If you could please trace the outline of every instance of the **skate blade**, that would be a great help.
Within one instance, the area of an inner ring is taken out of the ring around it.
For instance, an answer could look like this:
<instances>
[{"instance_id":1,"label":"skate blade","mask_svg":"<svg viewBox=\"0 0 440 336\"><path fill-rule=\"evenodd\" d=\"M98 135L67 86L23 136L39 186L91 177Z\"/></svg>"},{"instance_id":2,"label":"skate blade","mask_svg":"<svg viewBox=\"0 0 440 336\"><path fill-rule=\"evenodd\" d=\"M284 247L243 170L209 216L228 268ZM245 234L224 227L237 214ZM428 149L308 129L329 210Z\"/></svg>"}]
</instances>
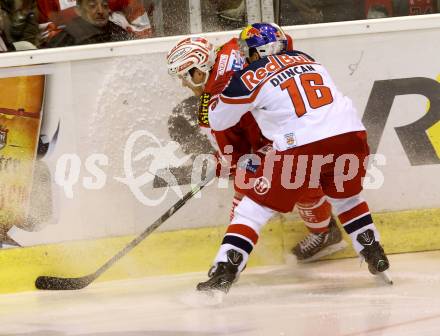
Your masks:
<instances>
[{"instance_id":1,"label":"skate blade","mask_svg":"<svg viewBox=\"0 0 440 336\"><path fill-rule=\"evenodd\" d=\"M389 272L388 271L384 271L382 272L377 274L377 276L381 279L386 283L390 285L393 285L393 281Z\"/></svg>"},{"instance_id":2,"label":"skate blade","mask_svg":"<svg viewBox=\"0 0 440 336\"><path fill-rule=\"evenodd\" d=\"M348 244L343 240L342 241L336 244L331 245L325 248L311 257L306 259L300 260L296 259L299 264L304 264L308 263L313 262L322 258L328 256L346 248Z\"/></svg>"}]
</instances>

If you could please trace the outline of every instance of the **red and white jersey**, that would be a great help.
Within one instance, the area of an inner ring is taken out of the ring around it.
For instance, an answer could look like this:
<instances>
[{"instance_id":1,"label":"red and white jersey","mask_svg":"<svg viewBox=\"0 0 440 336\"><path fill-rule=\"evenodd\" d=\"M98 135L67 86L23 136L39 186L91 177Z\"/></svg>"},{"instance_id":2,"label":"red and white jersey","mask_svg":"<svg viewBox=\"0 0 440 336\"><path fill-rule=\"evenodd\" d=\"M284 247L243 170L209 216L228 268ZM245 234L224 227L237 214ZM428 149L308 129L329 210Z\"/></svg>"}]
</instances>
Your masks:
<instances>
[{"instance_id":1,"label":"red and white jersey","mask_svg":"<svg viewBox=\"0 0 440 336\"><path fill-rule=\"evenodd\" d=\"M238 42L238 38L233 38L216 50L216 60L203 91L212 95L221 93L234 73L243 69L245 64L245 59L240 54Z\"/></svg>"},{"instance_id":2,"label":"red and white jersey","mask_svg":"<svg viewBox=\"0 0 440 336\"><path fill-rule=\"evenodd\" d=\"M245 66L246 62L245 58L240 54L238 40L236 37L231 39L216 50L216 59L213 68L211 69L209 77L203 91L213 96L222 92L235 72L242 70ZM292 36L286 35L288 41L287 46L287 50L293 50L293 41Z\"/></svg>"},{"instance_id":3,"label":"red and white jersey","mask_svg":"<svg viewBox=\"0 0 440 336\"><path fill-rule=\"evenodd\" d=\"M209 128L208 115L208 104L212 96L219 94L222 92L228 83L234 72L243 69L245 62L244 58L240 57L238 42L238 38L232 38L228 42L216 49L216 57L215 62L211 70L202 95L200 99L199 116L199 126Z\"/></svg>"},{"instance_id":4,"label":"red and white jersey","mask_svg":"<svg viewBox=\"0 0 440 336\"><path fill-rule=\"evenodd\" d=\"M216 132L211 130L208 120L208 105L211 97L220 94L229 82L234 73L242 69L245 65L245 59L240 55L237 37L229 41L217 49L216 60L204 88L204 92L201 97L199 112L199 124L203 132L208 138L213 146L223 154L230 154L232 157L232 164L235 164L242 155L255 151L267 143L262 137L261 132L255 120L250 113L245 114L240 120L238 124L228 129ZM233 152L225 153L224 150L228 145L233 147Z\"/></svg>"},{"instance_id":5,"label":"red and white jersey","mask_svg":"<svg viewBox=\"0 0 440 336\"><path fill-rule=\"evenodd\" d=\"M259 126L264 136L273 142L274 148L281 151L310 143L337 135L354 131L360 131L365 129L351 100L339 91L324 67L309 56L299 51L292 51L278 55L274 55L263 58L251 64L247 68L235 73L228 85L222 94L212 99L209 105L209 123L212 129L217 131L226 129L238 123L240 119L247 111L251 111Z\"/></svg>"}]
</instances>

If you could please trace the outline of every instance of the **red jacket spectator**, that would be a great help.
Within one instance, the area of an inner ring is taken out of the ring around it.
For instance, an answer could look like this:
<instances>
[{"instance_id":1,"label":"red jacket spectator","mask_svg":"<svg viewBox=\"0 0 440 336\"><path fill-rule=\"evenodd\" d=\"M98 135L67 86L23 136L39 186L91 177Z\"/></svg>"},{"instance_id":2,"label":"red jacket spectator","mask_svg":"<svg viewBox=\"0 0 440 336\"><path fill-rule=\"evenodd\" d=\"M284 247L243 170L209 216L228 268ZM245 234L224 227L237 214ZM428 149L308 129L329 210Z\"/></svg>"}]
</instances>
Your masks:
<instances>
[{"instance_id":1,"label":"red jacket spectator","mask_svg":"<svg viewBox=\"0 0 440 336\"><path fill-rule=\"evenodd\" d=\"M110 20L124 29L136 38L152 37L152 30L147 11L143 4L142 0L109 0L108 4L112 13ZM37 0L37 4L39 12L39 23L54 23L48 26L48 31L45 33L51 36L56 35L59 31L58 27L63 26L74 18L78 16L75 10L76 4L76 0ZM153 9L149 7L149 12Z\"/></svg>"}]
</instances>

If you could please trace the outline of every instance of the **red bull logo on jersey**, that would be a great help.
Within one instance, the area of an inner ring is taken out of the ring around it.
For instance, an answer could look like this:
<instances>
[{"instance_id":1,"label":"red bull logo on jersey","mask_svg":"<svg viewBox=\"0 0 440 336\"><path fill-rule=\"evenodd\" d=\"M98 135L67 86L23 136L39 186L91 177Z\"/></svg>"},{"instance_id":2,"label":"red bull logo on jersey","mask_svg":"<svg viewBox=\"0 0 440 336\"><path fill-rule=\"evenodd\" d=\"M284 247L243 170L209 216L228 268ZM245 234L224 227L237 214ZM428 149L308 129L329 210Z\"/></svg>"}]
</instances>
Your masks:
<instances>
[{"instance_id":1,"label":"red bull logo on jersey","mask_svg":"<svg viewBox=\"0 0 440 336\"><path fill-rule=\"evenodd\" d=\"M283 54L281 55L268 56L268 62L262 67L258 68L254 70L249 70L241 75L241 79L244 84L249 91L251 91L257 87L261 83L270 75L286 67L306 64L315 63L303 55L298 56L294 56Z\"/></svg>"}]
</instances>

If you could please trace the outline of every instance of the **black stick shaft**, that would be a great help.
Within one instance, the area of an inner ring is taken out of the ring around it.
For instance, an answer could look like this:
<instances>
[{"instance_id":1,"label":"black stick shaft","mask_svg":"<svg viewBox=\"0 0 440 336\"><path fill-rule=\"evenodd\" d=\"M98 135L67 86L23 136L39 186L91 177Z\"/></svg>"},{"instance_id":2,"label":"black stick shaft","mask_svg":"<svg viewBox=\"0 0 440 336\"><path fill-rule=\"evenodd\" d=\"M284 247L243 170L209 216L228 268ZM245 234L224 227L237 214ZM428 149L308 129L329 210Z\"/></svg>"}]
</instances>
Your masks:
<instances>
[{"instance_id":1,"label":"black stick shaft","mask_svg":"<svg viewBox=\"0 0 440 336\"><path fill-rule=\"evenodd\" d=\"M170 208L159 218L152 224L148 227L138 236L129 243L120 251L99 268L94 274L94 280L98 277L113 265L118 260L129 252L147 237L155 230L159 227L169 218L183 206L189 200L202 189L216 176L213 172L212 174L206 177L206 179L201 182L197 185L190 191L186 194L176 203Z\"/></svg>"},{"instance_id":2,"label":"black stick shaft","mask_svg":"<svg viewBox=\"0 0 440 336\"><path fill-rule=\"evenodd\" d=\"M87 286L107 270L120 259L128 253L140 243L156 229L161 225L176 212L190 199L208 184L215 176L215 172L211 172L208 176L185 195L157 220L143 231L143 232L130 242L120 251L106 262L93 273L79 278L65 278L46 276L39 276L36 280L35 285L37 289L52 290L68 290L81 289Z\"/></svg>"}]
</instances>

